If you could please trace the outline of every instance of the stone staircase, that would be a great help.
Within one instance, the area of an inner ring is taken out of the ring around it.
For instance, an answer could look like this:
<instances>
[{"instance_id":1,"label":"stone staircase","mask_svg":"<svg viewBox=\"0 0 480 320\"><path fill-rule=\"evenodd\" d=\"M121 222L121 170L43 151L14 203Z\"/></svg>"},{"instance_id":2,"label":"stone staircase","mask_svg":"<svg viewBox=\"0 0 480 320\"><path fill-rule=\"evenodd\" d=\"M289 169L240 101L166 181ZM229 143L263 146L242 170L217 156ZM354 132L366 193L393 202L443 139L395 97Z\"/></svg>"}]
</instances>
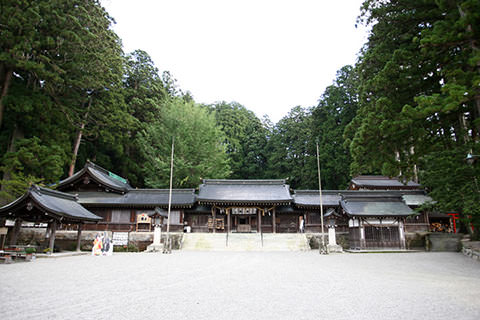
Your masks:
<instances>
[{"instance_id":1,"label":"stone staircase","mask_svg":"<svg viewBox=\"0 0 480 320\"><path fill-rule=\"evenodd\" d=\"M185 233L183 239L182 250L191 251L303 251L310 250L310 248L305 234L263 234L263 246L262 243L262 236L258 233L228 233L228 245L227 242L227 235L224 233Z\"/></svg>"}]
</instances>

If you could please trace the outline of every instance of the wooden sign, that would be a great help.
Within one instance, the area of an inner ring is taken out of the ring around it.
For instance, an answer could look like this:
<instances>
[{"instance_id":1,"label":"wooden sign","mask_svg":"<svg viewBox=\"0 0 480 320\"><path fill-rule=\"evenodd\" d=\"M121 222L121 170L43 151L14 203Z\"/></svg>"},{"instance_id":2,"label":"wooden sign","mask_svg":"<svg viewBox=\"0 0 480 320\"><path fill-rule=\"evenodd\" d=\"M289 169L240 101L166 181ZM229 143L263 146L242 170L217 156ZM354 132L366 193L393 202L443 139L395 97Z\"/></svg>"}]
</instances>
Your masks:
<instances>
[{"instance_id":1,"label":"wooden sign","mask_svg":"<svg viewBox=\"0 0 480 320\"><path fill-rule=\"evenodd\" d=\"M138 214L137 217L137 223L151 223L151 218L147 215L149 214L143 213L142 214Z\"/></svg>"},{"instance_id":2,"label":"wooden sign","mask_svg":"<svg viewBox=\"0 0 480 320\"><path fill-rule=\"evenodd\" d=\"M6 235L8 231L8 228L4 227L0 227L0 235Z\"/></svg>"},{"instance_id":3,"label":"wooden sign","mask_svg":"<svg viewBox=\"0 0 480 320\"><path fill-rule=\"evenodd\" d=\"M129 235L129 233L127 232L114 232L112 238L112 243L114 246L117 245L128 245Z\"/></svg>"},{"instance_id":4,"label":"wooden sign","mask_svg":"<svg viewBox=\"0 0 480 320\"><path fill-rule=\"evenodd\" d=\"M144 224L148 225L148 231L151 231L151 217L149 217L149 215L145 213L142 213L137 215L136 231L139 231L139 227L138 229L139 224Z\"/></svg>"}]
</instances>

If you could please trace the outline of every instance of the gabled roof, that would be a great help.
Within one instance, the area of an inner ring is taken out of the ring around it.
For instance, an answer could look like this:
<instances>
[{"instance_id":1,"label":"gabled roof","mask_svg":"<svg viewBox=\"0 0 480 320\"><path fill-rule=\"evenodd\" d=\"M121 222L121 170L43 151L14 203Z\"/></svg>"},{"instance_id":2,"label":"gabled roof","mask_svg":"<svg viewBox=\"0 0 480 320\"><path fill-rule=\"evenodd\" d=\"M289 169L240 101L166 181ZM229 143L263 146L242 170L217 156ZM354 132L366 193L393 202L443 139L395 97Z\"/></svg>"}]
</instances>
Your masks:
<instances>
[{"instance_id":1,"label":"gabled roof","mask_svg":"<svg viewBox=\"0 0 480 320\"><path fill-rule=\"evenodd\" d=\"M406 194L402 195L402 197L405 202L408 206L419 206L424 204L430 202L434 203L433 199L429 196L424 194Z\"/></svg>"},{"instance_id":2,"label":"gabled roof","mask_svg":"<svg viewBox=\"0 0 480 320\"><path fill-rule=\"evenodd\" d=\"M42 212L42 216L36 216L35 219L46 219L46 217L52 217L63 220L80 222L85 221L98 221L102 219L81 206L77 201L78 200L76 196L66 193L56 191L34 185L35 186L30 187L24 195L11 203L1 208L0 209L0 216L13 217L21 215L22 219L28 220L30 212L35 208Z\"/></svg>"},{"instance_id":3,"label":"gabled roof","mask_svg":"<svg viewBox=\"0 0 480 320\"><path fill-rule=\"evenodd\" d=\"M294 190L293 200L296 206L301 207L320 207L320 196L318 190ZM322 206L338 206L341 199L341 191L335 190L322 190Z\"/></svg>"},{"instance_id":4,"label":"gabled roof","mask_svg":"<svg viewBox=\"0 0 480 320\"><path fill-rule=\"evenodd\" d=\"M78 192L79 202L83 205L93 207L111 206L124 207L167 207L169 200L169 189L132 189L123 195L119 194L102 192ZM172 189L172 207L190 208L194 205L195 199L194 189Z\"/></svg>"},{"instance_id":5,"label":"gabled roof","mask_svg":"<svg viewBox=\"0 0 480 320\"><path fill-rule=\"evenodd\" d=\"M421 186L417 183L412 181L408 181L405 183L397 178L390 178L385 176L373 175L360 175L352 179L350 183L350 189L361 188L387 189L417 189Z\"/></svg>"},{"instance_id":6,"label":"gabled roof","mask_svg":"<svg viewBox=\"0 0 480 320\"><path fill-rule=\"evenodd\" d=\"M360 194L356 194L352 193L342 195L342 199L340 203L342 208L348 216L367 217L404 217L417 214L408 206L407 207L400 194L376 193L369 194L361 191Z\"/></svg>"},{"instance_id":7,"label":"gabled roof","mask_svg":"<svg viewBox=\"0 0 480 320\"><path fill-rule=\"evenodd\" d=\"M267 204L290 204L292 200L289 190L289 187L283 179L275 180L227 180L205 179L199 188L198 200L200 204L211 204L216 203L244 205Z\"/></svg>"},{"instance_id":8,"label":"gabled roof","mask_svg":"<svg viewBox=\"0 0 480 320\"><path fill-rule=\"evenodd\" d=\"M56 187L60 190L66 190L72 185L76 183L81 179L85 179L86 174L90 180L84 180L88 183L94 182L104 186L108 190L114 191L122 193L127 192L132 189L127 180L97 165L89 161L87 161L84 167L73 175L59 182Z\"/></svg>"}]
</instances>

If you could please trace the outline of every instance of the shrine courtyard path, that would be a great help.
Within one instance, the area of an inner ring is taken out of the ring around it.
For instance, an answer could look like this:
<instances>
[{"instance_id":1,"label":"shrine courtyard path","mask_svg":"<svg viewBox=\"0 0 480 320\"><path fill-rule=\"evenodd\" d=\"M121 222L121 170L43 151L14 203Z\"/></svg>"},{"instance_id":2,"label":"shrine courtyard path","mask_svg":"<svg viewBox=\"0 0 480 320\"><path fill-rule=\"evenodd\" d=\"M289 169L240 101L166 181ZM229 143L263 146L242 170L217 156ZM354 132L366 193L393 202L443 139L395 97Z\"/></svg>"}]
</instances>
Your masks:
<instances>
[{"instance_id":1,"label":"shrine courtyard path","mask_svg":"<svg viewBox=\"0 0 480 320\"><path fill-rule=\"evenodd\" d=\"M28 263L0 265L0 319L253 319L480 319L480 263L457 253L333 254L325 257L313 252L175 252L170 255L147 253L116 254L110 257L83 256L43 259Z\"/></svg>"}]
</instances>

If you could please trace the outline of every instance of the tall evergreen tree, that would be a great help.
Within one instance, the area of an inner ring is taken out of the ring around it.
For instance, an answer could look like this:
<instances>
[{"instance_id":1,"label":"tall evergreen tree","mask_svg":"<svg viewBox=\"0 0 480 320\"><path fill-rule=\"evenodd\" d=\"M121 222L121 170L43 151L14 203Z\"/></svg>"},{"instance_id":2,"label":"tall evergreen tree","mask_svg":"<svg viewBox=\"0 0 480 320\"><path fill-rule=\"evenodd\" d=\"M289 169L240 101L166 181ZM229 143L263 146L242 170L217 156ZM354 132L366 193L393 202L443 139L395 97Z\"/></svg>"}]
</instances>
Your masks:
<instances>
[{"instance_id":1,"label":"tall evergreen tree","mask_svg":"<svg viewBox=\"0 0 480 320\"><path fill-rule=\"evenodd\" d=\"M266 131L261 122L252 111L247 110L245 107L235 102L229 103L221 102L209 107L209 110L214 112L216 123L225 134L225 138L226 151L229 157L232 172L229 178L238 179L258 179L263 178L266 165L265 147L267 142Z\"/></svg>"},{"instance_id":2,"label":"tall evergreen tree","mask_svg":"<svg viewBox=\"0 0 480 320\"><path fill-rule=\"evenodd\" d=\"M354 70L352 66L346 66L338 71L334 84L328 87L320 98L317 106L312 109L312 135L319 144L319 159L321 164L323 180L322 187L326 189L342 189L347 187L350 180L350 168L351 158L349 150L344 144L345 140L343 136L345 128L352 120L355 117L358 106L357 79ZM313 141L310 143L311 153L314 154L315 148Z\"/></svg>"}]
</instances>

